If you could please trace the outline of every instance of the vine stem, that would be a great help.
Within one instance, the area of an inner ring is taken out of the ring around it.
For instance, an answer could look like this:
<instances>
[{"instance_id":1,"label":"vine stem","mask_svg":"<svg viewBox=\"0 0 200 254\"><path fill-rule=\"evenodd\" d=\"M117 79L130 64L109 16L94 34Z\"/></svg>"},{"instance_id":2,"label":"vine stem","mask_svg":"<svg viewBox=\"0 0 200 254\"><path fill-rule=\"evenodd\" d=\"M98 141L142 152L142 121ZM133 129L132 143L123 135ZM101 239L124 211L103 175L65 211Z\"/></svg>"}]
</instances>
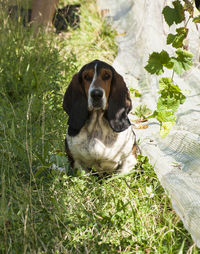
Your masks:
<instances>
[{"instance_id":1,"label":"vine stem","mask_svg":"<svg viewBox=\"0 0 200 254\"><path fill-rule=\"evenodd\" d=\"M172 77L171 78L174 83L173 79L174 77L174 73L175 73L173 69L172 73Z\"/></svg>"},{"instance_id":2,"label":"vine stem","mask_svg":"<svg viewBox=\"0 0 200 254\"><path fill-rule=\"evenodd\" d=\"M187 25L189 21L191 18L191 16L189 16L189 17L185 24L185 28L187 28Z\"/></svg>"}]
</instances>

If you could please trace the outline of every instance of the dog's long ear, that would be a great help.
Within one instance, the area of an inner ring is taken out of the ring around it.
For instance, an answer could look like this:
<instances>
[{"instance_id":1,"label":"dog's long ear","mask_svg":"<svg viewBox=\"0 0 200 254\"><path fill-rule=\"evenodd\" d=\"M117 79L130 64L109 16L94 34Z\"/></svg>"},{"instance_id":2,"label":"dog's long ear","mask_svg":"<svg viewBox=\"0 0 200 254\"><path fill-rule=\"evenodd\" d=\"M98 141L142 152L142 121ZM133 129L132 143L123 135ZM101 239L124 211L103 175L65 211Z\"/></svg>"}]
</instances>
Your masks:
<instances>
[{"instance_id":1,"label":"dog's long ear","mask_svg":"<svg viewBox=\"0 0 200 254\"><path fill-rule=\"evenodd\" d=\"M79 73L78 73L73 76L72 80L67 89L64 96L63 104L63 108L67 113L69 117L68 122L68 127L69 125L68 131L69 136L73 136L77 135L80 131L80 130L84 125L88 117L88 104L86 96L83 88L81 84L81 78Z\"/></svg>"},{"instance_id":2,"label":"dog's long ear","mask_svg":"<svg viewBox=\"0 0 200 254\"><path fill-rule=\"evenodd\" d=\"M113 77L111 85L111 89L108 101L108 108L106 112L105 111L105 116L109 123L112 129L116 132L121 132L128 128L131 124L128 117L128 114L132 108L132 105L130 97L129 92L123 79L121 75L119 75L113 68Z\"/></svg>"}]
</instances>

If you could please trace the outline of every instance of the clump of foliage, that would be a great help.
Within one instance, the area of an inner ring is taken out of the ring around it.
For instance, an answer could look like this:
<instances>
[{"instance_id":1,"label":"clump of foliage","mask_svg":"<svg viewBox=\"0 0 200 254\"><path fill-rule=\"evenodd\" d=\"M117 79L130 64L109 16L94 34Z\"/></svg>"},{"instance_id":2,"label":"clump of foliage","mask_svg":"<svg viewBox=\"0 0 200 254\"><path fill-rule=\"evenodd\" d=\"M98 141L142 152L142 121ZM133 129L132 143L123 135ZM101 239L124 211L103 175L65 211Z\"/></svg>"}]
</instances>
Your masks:
<instances>
[{"instance_id":1,"label":"clump of foliage","mask_svg":"<svg viewBox=\"0 0 200 254\"><path fill-rule=\"evenodd\" d=\"M141 97L141 93L136 89L131 88L129 89L131 97Z\"/></svg>"},{"instance_id":2,"label":"clump of foliage","mask_svg":"<svg viewBox=\"0 0 200 254\"><path fill-rule=\"evenodd\" d=\"M63 121L59 123L57 119L63 120L62 104L62 85L67 82L67 78L66 74L72 73L76 67L74 64L75 58L70 54L67 61L63 61L59 54L59 50L54 47L54 40L49 38L45 35L39 34L36 39L31 30L27 31L19 24L14 24L10 20L1 23L1 46L0 50L1 58L0 68L1 70L0 81L1 85L0 89L1 111L0 131L1 141L1 153L7 155L12 164L19 167L21 171L33 166L35 160L39 164L47 159L49 151L53 149L48 140L56 141L56 136L62 138L56 129L56 126L61 125Z\"/></svg>"},{"instance_id":3,"label":"clump of foliage","mask_svg":"<svg viewBox=\"0 0 200 254\"><path fill-rule=\"evenodd\" d=\"M200 17L194 17L194 8L192 3L188 0L184 0L184 5L178 0L172 2L172 7L168 6L164 7L162 14L163 13L165 20L170 27L173 24L179 24L186 20L186 13L190 14L188 20L184 22L184 26L177 28L175 34L168 34L166 43L170 45L176 49L175 56L170 56L167 51L163 50L160 52L153 52L150 56L147 64L144 68L151 74L160 75L164 73L164 69L166 68L171 70L171 77L164 77L159 80L159 93L160 95L157 102L157 109L153 113L151 117L155 117L159 121L161 125L161 136L163 137L167 135L167 134L175 123L175 114L180 105L183 104L186 98L185 96L177 84L176 85L173 78L174 76L174 72L180 75L185 71L189 70L193 64L193 54L185 49L184 40L186 39L188 32L187 24L191 19L195 22L200 22Z\"/></svg>"},{"instance_id":4,"label":"clump of foliage","mask_svg":"<svg viewBox=\"0 0 200 254\"><path fill-rule=\"evenodd\" d=\"M153 112L145 105L140 105L138 106L137 106L134 112L134 113L138 118L138 120L142 122L143 121L147 121L148 115L149 115Z\"/></svg>"}]
</instances>

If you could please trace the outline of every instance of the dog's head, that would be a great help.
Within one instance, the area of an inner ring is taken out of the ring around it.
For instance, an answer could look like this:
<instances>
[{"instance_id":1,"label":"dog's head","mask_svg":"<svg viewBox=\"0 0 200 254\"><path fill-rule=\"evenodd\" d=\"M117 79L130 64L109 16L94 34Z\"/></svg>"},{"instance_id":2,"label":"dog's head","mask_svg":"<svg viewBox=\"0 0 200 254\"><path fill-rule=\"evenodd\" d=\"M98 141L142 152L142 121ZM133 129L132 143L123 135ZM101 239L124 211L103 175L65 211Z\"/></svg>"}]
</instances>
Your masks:
<instances>
[{"instance_id":1,"label":"dog's head","mask_svg":"<svg viewBox=\"0 0 200 254\"><path fill-rule=\"evenodd\" d=\"M108 121L112 129L116 132L120 132L125 130L130 126L130 122L127 115L132 108L132 105L128 90L122 76L117 73L112 66L102 61L95 60L82 67L80 71L74 75L71 82L68 87L64 96L63 107L69 116L68 124L69 126L68 133L70 136L74 136L78 134L80 130L84 125L89 116L91 111L96 110L101 110L105 112L104 116Z\"/></svg>"}]
</instances>

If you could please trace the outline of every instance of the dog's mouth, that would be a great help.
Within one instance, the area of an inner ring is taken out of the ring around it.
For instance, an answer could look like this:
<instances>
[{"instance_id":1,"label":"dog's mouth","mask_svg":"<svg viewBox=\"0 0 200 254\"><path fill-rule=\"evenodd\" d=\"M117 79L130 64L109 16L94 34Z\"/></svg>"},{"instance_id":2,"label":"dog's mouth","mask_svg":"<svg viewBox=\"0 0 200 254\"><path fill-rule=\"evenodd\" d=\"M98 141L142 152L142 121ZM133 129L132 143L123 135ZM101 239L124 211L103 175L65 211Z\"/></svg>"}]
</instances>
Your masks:
<instances>
[{"instance_id":1,"label":"dog's mouth","mask_svg":"<svg viewBox=\"0 0 200 254\"><path fill-rule=\"evenodd\" d=\"M103 104L102 100L98 101L94 101L93 100L92 105L94 109L99 109L103 108Z\"/></svg>"},{"instance_id":2,"label":"dog's mouth","mask_svg":"<svg viewBox=\"0 0 200 254\"><path fill-rule=\"evenodd\" d=\"M101 101L91 101L93 102L89 104L88 108L90 111L95 110L104 110L103 102Z\"/></svg>"}]
</instances>

